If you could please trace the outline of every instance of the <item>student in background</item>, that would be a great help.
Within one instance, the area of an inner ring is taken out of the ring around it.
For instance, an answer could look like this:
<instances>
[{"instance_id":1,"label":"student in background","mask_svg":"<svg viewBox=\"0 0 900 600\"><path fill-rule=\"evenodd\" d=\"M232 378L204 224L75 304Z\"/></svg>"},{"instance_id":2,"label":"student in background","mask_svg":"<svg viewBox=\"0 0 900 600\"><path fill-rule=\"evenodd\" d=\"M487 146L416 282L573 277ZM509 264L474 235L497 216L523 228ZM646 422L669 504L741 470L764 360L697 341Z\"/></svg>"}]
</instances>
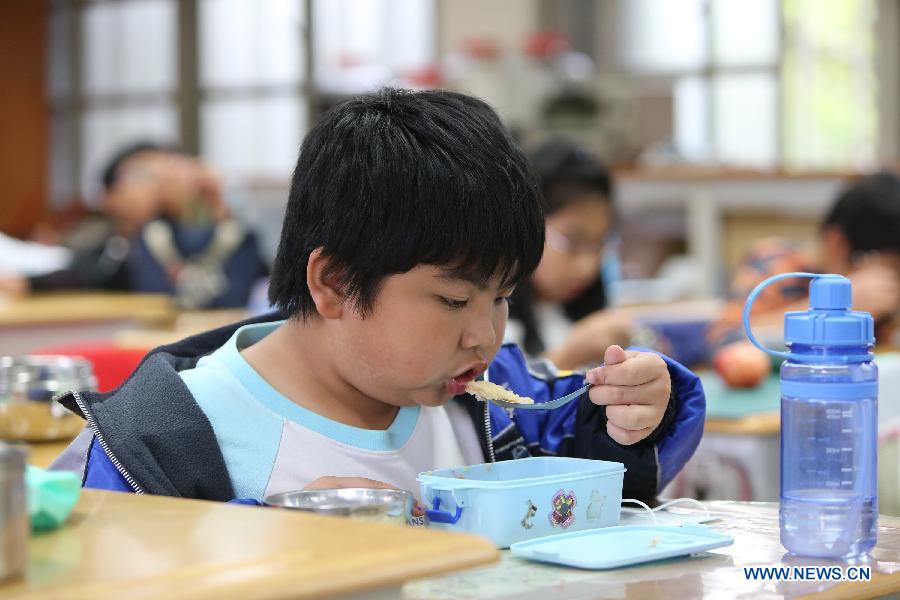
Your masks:
<instances>
[{"instance_id":1,"label":"student in background","mask_svg":"<svg viewBox=\"0 0 900 600\"><path fill-rule=\"evenodd\" d=\"M158 201L158 216L143 225L135 236L128 260L130 289L139 292L159 292L173 295L178 305L184 308L237 308L246 306L255 282L268 275L268 268L261 255L255 236L231 216L222 198L218 176L205 164L194 157L174 152L163 152L126 170L125 175L139 180L142 192L151 194Z\"/></svg>"},{"instance_id":2,"label":"student in background","mask_svg":"<svg viewBox=\"0 0 900 600\"><path fill-rule=\"evenodd\" d=\"M535 269L543 252L544 226L537 184L528 162L489 105L457 92L387 90L342 102L327 112L305 137L295 169L269 293L277 312L209 332L152 351L123 386L110 395L71 392L60 402L87 418L89 425L55 464L81 472L85 486L220 500L243 498L259 501L270 494L307 488L392 486L418 494L417 474L425 470L533 456L568 456L624 462L624 495L651 500L690 458L702 435L705 399L698 379L686 368L657 354L608 347L605 366L581 374L531 371L517 346L502 345L511 290ZM541 403L582 387L585 377L595 385L575 401L549 412L513 411L479 401L464 391L468 382L481 377Z\"/></svg>"},{"instance_id":3,"label":"student in background","mask_svg":"<svg viewBox=\"0 0 900 600\"><path fill-rule=\"evenodd\" d=\"M184 308L242 307L246 304L253 282L269 273L253 236L231 217L222 199L217 175L199 159L147 142L140 142L124 148L115 154L103 172L102 212L85 219L68 238L73 257L68 266L50 273L27 277L19 275L9 279L6 284L20 292L65 289L86 289L170 293Z\"/></svg>"},{"instance_id":4,"label":"student in background","mask_svg":"<svg viewBox=\"0 0 900 600\"><path fill-rule=\"evenodd\" d=\"M607 347L612 344L626 344L629 338L630 323L624 314L607 308L607 296L601 268L608 239L616 221L612 181L608 169L584 148L564 138L553 138L536 147L529 156L540 180L543 207L546 221L544 252L540 263L532 276L517 287L511 299L508 339L517 343L531 356L544 356L560 368L569 369L600 362Z\"/></svg>"},{"instance_id":5,"label":"student in background","mask_svg":"<svg viewBox=\"0 0 900 600\"><path fill-rule=\"evenodd\" d=\"M103 190L100 202L100 211L86 216L71 230L60 236L60 242L72 252L68 264L50 272L30 275L24 272L9 275L7 283L14 281L19 293L65 289L78 290L85 289L119 291L127 291L132 288L127 263L132 240L144 225L159 214L159 199L152 187L147 185L147 176L143 174L163 151L156 144L141 142L122 148L110 159L101 176Z\"/></svg>"},{"instance_id":6,"label":"student in background","mask_svg":"<svg viewBox=\"0 0 900 600\"><path fill-rule=\"evenodd\" d=\"M879 172L853 181L842 190L821 224L816 248L806 252L788 240L773 238L761 240L753 246L734 275L730 288L730 299L709 332L708 339L713 346L723 346L732 343L744 343L742 315L745 300L754 287L765 279L778 273L798 271L841 274L851 279L853 290L853 309L870 312L876 322L876 339L881 343L890 342L900 304L900 176L891 172ZM767 328L775 338L781 339L784 312L808 309L808 279L786 279L769 285L754 303L752 315L754 329L761 335Z\"/></svg>"}]
</instances>

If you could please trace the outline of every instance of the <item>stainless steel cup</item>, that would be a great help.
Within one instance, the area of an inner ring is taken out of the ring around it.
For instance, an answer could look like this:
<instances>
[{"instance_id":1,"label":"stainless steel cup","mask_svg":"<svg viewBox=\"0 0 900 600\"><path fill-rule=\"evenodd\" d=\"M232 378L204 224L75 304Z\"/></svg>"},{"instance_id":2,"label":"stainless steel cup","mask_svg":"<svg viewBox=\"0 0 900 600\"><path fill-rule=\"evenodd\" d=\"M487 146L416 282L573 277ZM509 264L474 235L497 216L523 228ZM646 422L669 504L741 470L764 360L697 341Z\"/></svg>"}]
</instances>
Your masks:
<instances>
[{"instance_id":1,"label":"stainless steel cup","mask_svg":"<svg viewBox=\"0 0 900 600\"><path fill-rule=\"evenodd\" d=\"M29 525L26 503L25 482L24 476L25 470L26 453L24 449L0 442L0 525L2 532L0 539L0 580L8 578L22 573L26 566Z\"/></svg>"}]
</instances>

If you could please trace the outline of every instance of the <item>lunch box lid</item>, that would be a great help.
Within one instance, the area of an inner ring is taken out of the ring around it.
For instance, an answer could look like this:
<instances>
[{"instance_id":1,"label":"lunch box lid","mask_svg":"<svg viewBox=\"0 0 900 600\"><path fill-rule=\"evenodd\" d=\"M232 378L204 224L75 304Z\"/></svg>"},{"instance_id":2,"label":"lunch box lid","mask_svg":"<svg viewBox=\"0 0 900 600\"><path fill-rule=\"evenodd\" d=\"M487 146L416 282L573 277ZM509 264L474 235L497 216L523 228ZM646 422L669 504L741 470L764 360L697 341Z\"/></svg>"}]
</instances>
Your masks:
<instances>
[{"instance_id":1,"label":"lunch box lid","mask_svg":"<svg viewBox=\"0 0 900 600\"><path fill-rule=\"evenodd\" d=\"M532 457L511 461L504 461L437 470L420 473L417 478L420 484L433 486L448 490L480 488L489 489L502 489L558 482L569 482L601 476L610 476L624 473L626 469L622 463L608 461L561 457ZM493 470L498 476L503 475L509 478L487 479L481 477ZM543 473L541 467L544 463L553 465L557 472Z\"/></svg>"},{"instance_id":2,"label":"lunch box lid","mask_svg":"<svg viewBox=\"0 0 900 600\"><path fill-rule=\"evenodd\" d=\"M561 534L518 542L511 545L510 549L513 555L527 559L586 569L611 569L695 553L733 544L733 537L716 532L703 525L689 523L678 527L654 525L631 525L606 527Z\"/></svg>"}]
</instances>

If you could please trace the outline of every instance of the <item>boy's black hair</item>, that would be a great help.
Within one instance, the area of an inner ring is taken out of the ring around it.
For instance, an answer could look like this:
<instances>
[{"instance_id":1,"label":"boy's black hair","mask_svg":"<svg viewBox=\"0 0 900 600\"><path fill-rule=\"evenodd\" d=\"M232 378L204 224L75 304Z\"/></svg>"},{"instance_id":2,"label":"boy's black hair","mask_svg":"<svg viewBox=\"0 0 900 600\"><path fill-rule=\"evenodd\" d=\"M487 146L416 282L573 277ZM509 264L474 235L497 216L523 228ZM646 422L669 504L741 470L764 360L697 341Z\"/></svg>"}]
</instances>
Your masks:
<instances>
[{"instance_id":1,"label":"boy's black hair","mask_svg":"<svg viewBox=\"0 0 900 600\"><path fill-rule=\"evenodd\" d=\"M107 192L114 186L121 174L120 171L125 162L132 157L143 152L156 151L163 151L168 150L161 145L150 141L139 141L119 149L109 160L102 172L101 179L104 188Z\"/></svg>"},{"instance_id":2,"label":"boy's black hair","mask_svg":"<svg viewBox=\"0 0 900 600\"><path fill-rule=\"evenodd\" d=\"M270 282L269 297L272 304L291 317L306 318L316 312L305 278L308 258L319 247L330 260L329 275L339 276L344 292L363 316L370 313L381 283L386 276L407 272L421 263L447 267L450 275L483 284L497 275L505 287L519 283L537 267L543 249L544 225L536 179L526 157L511 139L494 111L486 103L464 94L436 90L414 92L389 88L346 101L330 109L305 137L294 173L279 245Z\"/></svg>"},{"instance_id":3,"label":"boy's black hair","mask_svg":"<svg viewBox=\"0 0 900 600\"><path fill-rule=\"evenodd\" d=\"M606 166L581 145L564 137L554 137L548 139L533 149L529 156L540 179L544 212L548 216L591 193L598 195L609 205L612 218L615 219L612 178ZM523 347L528 354L539 355L546 349L535 310L535 291L531 282L524 282L515 289L510 307L510 318L518 320L523 326ZM599 272L595 281L577 297L563 304L564 313L572 321L576 321L595 311L605 308L607 304L605 285Z\"/></svg>"},{"instance_id":4,"label":"boy's black hair","mask_svg":"<svg viewBox=\"0 0 900 600\"><path fill-rule=\"evenodd\" d=\"M870 251L900 251L900 178L896 173L881 171L861 178L851 183L841 192L822 224L822 228L837 227L845 235L852 253L862 253Z\"/></svg>"}]
</instances>

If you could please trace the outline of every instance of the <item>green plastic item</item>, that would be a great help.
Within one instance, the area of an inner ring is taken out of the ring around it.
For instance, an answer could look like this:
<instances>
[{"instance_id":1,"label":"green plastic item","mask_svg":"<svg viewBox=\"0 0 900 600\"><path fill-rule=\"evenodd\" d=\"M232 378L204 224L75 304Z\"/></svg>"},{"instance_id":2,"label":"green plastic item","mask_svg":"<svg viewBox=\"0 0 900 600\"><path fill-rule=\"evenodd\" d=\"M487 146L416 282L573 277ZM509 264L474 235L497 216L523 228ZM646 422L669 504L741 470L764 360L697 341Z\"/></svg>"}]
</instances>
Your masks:
<instances>
[{"instance_id":1,"label":"green plastic item","mask_svg":"<svg viewBox=\"0 0 900 600\"><path fill-rule=\"evenodd\" d=\"M30 523L33 531L45 531L59 528L65 521L78 501L81 491L81 480L74 472L60 471L49 471L33 466L27 465L25 475L27 504Z\"/></svg>"}]
</instances>

